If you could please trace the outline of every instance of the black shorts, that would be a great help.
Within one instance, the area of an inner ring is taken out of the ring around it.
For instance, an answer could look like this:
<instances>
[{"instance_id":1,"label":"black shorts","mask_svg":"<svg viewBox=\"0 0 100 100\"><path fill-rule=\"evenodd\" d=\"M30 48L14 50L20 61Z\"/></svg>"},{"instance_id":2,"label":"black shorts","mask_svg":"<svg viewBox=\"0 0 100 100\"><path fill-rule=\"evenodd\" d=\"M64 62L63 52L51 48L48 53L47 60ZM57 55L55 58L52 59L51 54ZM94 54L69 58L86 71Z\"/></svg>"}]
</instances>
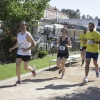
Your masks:
<instances>
[{"instance_id":1,"label":"black shorts","mask_svg":"<svg viewBox=\"0 0 100 100\"><path fill-rule=\"evenodd\" d=\"M81 46L80 51L83 51L85 49L86 51L86 47L82 47Z\"/></svg>"},{"instance_id":2,"label":"black shorts","mask_svg":"<svg viewBox=\"0 0 100 100\"><path fill-rule=\"evenodd\" d=\"M17 54L16 58L20 58L25 62L29 61L31 57L30 55L19 55Z\"/></svg>"},{"instance_id":3,"label":"black shorts","mask_svg":"<svg viewBox=\"0 0 100 100\"><path fill-rule=\"evenodd\" d=\"M66 58L66 60L69 56L69 53L63 53L65 54L59 53L57 54L57 58Z\"/></svg>"}]
</instances>

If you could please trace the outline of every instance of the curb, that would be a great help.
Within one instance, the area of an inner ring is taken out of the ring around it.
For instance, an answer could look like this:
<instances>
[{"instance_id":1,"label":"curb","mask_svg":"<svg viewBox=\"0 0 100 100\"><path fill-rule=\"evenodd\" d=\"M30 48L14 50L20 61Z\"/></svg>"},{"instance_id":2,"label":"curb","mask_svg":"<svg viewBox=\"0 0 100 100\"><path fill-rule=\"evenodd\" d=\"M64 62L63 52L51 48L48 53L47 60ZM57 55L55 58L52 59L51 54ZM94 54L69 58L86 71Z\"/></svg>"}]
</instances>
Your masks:
<instances>
[{"instance_id":1,"label":"curb","mask_svg":"<svg viewBox=\"0 0 100 100\"><path fill-rule=\"evenodd\" d=\"M12 78L10 78L3 80L0 81L0 85L4 83L5 83L16 80L18 78L16 76ZM56 65L52 65L52 67L51 65L49 69L49 66L35 71L37 72L35 73L39 73L45 70L55 68L53 67L58 67ZM32 73L28 72L30 73L22 74L21 77L22 78L32 75Z\"/></svg>"},{"instance_id":2,"label":"curb","mask_svg":"<svg viewBox=\"0 0 100 100\"><path fill-rule=\"evenodd\" d=\"M55 68L53 67L58 67L55 65L51 65L53 66L48 67L50 66L40 69L36 70L36 73L39 73L45 70ZM1 84L5 83L16 80L17 79L16 75L15 77L6 79L5 80L1 80L0 83ZM22 74L21 77L22 78L32 75L32 73L28 72L30 73ZM67 63L66 62L66 64L67 64Z\"/></svg>"}]
</instances>

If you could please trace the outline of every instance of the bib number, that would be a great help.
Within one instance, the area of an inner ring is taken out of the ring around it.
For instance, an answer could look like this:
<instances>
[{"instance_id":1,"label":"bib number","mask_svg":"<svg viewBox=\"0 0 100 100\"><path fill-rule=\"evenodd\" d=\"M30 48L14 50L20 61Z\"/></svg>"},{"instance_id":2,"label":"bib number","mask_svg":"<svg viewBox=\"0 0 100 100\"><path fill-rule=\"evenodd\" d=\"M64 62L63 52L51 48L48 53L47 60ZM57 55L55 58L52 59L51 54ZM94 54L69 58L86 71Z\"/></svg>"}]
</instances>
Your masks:
<instances>
[{"instance_id":1,"label":"bib number","mask_svg":"<svg viewBox=\"0 0 100 100\"><path fill-rule=\"evenodd\" d=\"M89 40L87 41L89 45L93 45L94 44L93 40Z\"/></svg>"},{"instance_id":2,"label":"bib number","mask_svg":"<svg viewBox=\"0 0 100 100\"><path fill-rule=\"evenodd\" d=\"M23 48L23 43L19 43L21 44L18 44L18 50L22 50L24 47Z\"/></svg>"},{"instance_id":3,"label":"bib number","mask_svg":"<svg viewBox=\"0 0 100 100\"><path fill-rule=\"evenodd\" d=\"M61 46L60 45L59 50L65 50L65 46Z\"/></svg>"}]
</instances>

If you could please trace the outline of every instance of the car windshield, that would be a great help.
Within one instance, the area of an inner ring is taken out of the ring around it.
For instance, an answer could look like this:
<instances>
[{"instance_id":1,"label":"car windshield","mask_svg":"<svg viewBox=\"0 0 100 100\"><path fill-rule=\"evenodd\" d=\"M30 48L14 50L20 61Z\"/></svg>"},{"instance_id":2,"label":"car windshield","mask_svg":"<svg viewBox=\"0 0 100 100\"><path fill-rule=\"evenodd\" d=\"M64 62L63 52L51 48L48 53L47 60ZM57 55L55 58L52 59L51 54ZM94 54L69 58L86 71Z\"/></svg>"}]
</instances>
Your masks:
<instances>
[{"instance_id":1,"label":"car windshield","mask_svg":"<svg viewBox=\"0 0 100 100\"><path fill-rule=\"evenodd\" d=\"M33 37L34 40L37 41L39 40L39 37Z\"/></svg>"}]
</instances>

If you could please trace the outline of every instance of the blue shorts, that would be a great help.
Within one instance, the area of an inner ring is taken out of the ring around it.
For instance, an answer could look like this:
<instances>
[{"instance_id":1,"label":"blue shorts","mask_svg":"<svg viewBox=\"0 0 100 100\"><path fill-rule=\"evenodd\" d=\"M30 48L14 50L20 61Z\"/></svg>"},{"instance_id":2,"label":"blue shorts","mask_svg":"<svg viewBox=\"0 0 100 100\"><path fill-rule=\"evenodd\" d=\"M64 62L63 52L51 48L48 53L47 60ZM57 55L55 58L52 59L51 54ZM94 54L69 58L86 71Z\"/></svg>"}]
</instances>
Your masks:
<instances>
[{"instance_id":1,"label":"blue shorts","mask_svg":"<svg viewBox=\"0 0 100 100\"><path fill-rule=\"evenodd\" d=\"M93 58L94 60L98 60L98 57L99 53L96 53L86 52L86 58Z\"/></svg>"}]
</instances>

